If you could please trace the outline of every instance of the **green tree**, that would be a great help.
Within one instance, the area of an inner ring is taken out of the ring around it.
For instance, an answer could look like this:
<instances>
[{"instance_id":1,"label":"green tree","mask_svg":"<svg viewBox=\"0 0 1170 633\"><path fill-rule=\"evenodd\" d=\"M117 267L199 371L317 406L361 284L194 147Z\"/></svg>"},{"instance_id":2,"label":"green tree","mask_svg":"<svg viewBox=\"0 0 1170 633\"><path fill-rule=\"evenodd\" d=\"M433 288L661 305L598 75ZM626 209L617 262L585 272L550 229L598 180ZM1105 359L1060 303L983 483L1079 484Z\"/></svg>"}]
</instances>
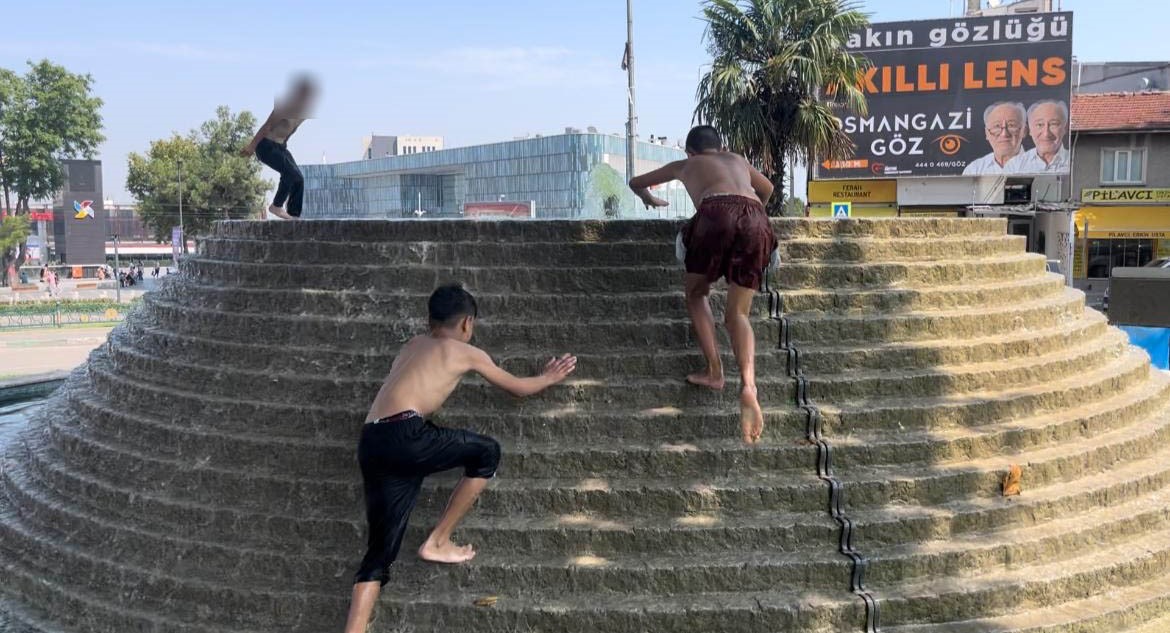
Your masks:
<instances>
[{"instance_id":1,"label":"green tree","mask_svg":"<svg viewBox=\"0 0 1170 633\"><path fill-rule=\"evenodd\" d=\"M595 198L601 206L606 217L613 218L620 216L623 196L628 192L628 187L623 176L607 163L599 162L592 169L589 176L591 197Z\"/></svg>"},{"instance_id":2,"label":"green tree","mask_svg":"<svg viewBox=\"0 0 1170 633\"><path fill-rule=\"evenodd\" d=\"M234 115L227 106L219 106L215 117L183 136L176 133L169 138L153 141L145 155L131 153L126 188L138 201L138 213L159 242L169 240L172 228L179 225L179 203L180 169L182 178L183 226L189 236L206 232L215 220L243 218L256 215L263 205L263 198L270 184L260 177L261 167L254 159L240 156L238 152L252 138L256 124L255 116L246 111Z\"/></svg>"},{"instance_id":3,"label":"green tree","mask_svg":"<svg viewBox=\"0 0 1170 633\"><path fill-rule=\"evenodd\" d=\"M0 69L0 184L5 208L14 208L16 215L28 214L31 201L49 199L59 191L63 183L61 160L75 158L92 158L103 139L100 111L102 101L91 94L93 78L86 74L75 74L60 66L44 60L36 63L28 62L28 69L24 77L6 69ZM10 271L18 267L27 259L27 246L23 237L14 254L4 251L3 267ZM12 197L17 203L12 207Z\"/></svg>"},{"instance_id":4,"label":"green tree","mask_svg":"<svg viewBox=\"0 0 1170 633\"><path fill-rule=\"evenodd\" d=\"M703 9L707 25L705 37L712 60L711 69L700 79L694 120L713 125L725 135L730 149L743 154L771 180L776 190L768 206L770 216L783 214L785 168L810 155L827 158L849 157L854 147L842 130L836 113L842 109L862 113L866 111L865 97L857 82L869 61L846 50L845 43L851 34L869 22L850 0L707 0Z\"/></svg>"},{"instance_id":5,"label":"green tree","mask_svg":"<svg viewBox=\"0 0 1170 633\"><path fill-rule=\"evenodd\" d=\"M784 217L805 217L806 206L805 201L795 196L789 196L784 200L783 213Z\"/></svg>"},{"instance_id":6,"label":"green tree","mask_svg":"<svg viewBox=\"0 0 1170 633\"><path fill-rule=\"evenodd\" d=\"M25 243L31 232L31 227L27 217L22 216L9 215L0 220L0 257L2 257L7 284L14 285L17 279L17 271L16 260L20 249Z\"/></svg>"}]
</instances>

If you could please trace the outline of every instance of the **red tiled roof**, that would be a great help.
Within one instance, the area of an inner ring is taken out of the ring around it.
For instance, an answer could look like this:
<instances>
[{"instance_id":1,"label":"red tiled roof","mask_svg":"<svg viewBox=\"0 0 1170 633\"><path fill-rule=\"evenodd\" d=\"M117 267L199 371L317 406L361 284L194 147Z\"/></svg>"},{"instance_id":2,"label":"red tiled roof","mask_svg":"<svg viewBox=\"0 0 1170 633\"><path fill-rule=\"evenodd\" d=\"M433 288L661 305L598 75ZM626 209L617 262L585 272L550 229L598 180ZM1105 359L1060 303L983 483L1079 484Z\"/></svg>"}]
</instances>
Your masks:
<instances>
[{"instance_id":1,"label":"red tiled roof","mask_svg":"<svg viewBox=\"0 0 1170 633\"><path fill-rule=\"evenodd\" d=\"M1072 101L1071 126L1073 131L1137 130L1150 129L1170 129L1170 92L1141 92L1128 93L1075 94Z\"/></svg>"}]
</instances>

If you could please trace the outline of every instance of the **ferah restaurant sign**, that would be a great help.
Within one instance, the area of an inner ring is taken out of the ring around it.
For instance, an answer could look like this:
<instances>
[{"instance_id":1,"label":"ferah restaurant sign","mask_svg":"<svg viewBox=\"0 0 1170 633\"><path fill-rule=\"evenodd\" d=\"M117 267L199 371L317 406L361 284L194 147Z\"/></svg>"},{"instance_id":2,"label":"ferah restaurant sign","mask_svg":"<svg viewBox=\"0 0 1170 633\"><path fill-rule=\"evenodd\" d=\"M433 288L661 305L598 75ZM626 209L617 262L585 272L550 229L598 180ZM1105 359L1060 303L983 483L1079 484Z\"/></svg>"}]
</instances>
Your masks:
<instances>
[{"instance_id":1,"label":"ferah restaurant sign","mask_svg":"<svg viewBox=\"0 0 1170 633\"><path fill-rule=\"evenodd\" d=\"M868 58L872 65L858 81L868 101L868 113L845 113L840 124L856 146L855 156L843 161L823 161L815 167L817 179L1018 174L1068 174L1069 108L1072 47L1072 13L1052 13L873 24L848 38L847 48Z\"/></svg>"}]
</instances>

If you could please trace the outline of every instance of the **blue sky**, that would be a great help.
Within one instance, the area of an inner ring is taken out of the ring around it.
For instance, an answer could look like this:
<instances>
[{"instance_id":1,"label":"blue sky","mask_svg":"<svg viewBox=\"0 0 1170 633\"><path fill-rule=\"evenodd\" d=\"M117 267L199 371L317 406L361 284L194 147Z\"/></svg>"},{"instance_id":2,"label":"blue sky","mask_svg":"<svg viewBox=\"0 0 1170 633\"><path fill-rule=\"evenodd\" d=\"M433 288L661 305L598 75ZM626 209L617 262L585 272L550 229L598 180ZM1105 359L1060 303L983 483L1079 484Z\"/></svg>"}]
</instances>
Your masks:
<instances>
[{"instance_id":1,"label":"blue sky","mask_svg":"<svg viewBox=\"0 0 1170 633\"><path fill-rule=\"evenodd\" d=\"M151 140L186 131L212 116L217 105L250 110L262 119L293 72L308 69L323 81L323 97L315 120L305 123L289 145L301 163L358 159L364 134L441 134L449 147L496 141L530 133L557 133L567 126L621 132L625 118L625 76L619 67L625 36L625 1L595 0L583 3L542 0L304 1L207 0L201 3L134 0L9 2L0 12L6 27L0 39L0 67L23 69L25 60L47 58L95 78L95 92L103 98L106 141L101 150L106 196L123 203L131 200L124 187L127 153L146 150ZM684 135L690 124L699 67L707 61L698 0L635 0L635 34L640 132L676 139ZM1075 11L1074 53L1084 61L1164 60L1170 57L1165 28L1170 21L1170 2L1063 0L1063 9ZM948 17L962 3L945 0L868 0L862 5L875 21Z\"/></svg>"}]
</instances>

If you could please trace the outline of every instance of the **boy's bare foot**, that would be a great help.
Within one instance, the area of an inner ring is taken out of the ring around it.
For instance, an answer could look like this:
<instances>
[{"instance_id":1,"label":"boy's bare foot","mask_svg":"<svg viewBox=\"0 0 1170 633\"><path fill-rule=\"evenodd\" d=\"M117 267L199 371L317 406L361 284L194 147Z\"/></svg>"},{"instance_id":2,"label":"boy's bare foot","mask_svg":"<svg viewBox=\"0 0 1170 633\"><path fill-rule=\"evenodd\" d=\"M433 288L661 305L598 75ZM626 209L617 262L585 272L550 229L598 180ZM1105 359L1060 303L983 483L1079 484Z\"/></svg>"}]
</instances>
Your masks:
<instances>
[{"instance_id":1,"label":"boy's bare foot","mask_svg":"<svg viewBox=\"0 0 1170 633\"><path fill-rule=\"evenodd\" d=\"M687 381L692 384L721 392L725 385L725 380L722 375L714 376L707 372L700 372L687 375Z\"/></svg>"},{"instance_id":2,"label":"boy's bare foot","mask_svg":"<svg viewBox=\"0 0 1170 633\"><path fill-rule=\"evenodd\" d=\"M474 558L476 553L471 545L459 546L450 541L435 543L429 539L418 549L418 555L422 559L430 562L452 564L465 562Z\"/></svg>"},{"instance_id":3,"label":"boy's bare foot","mask_svg":"<svg viewBox=\"0 0 1170 633\"><path fill-rule=\"evenodd\" d=\"M267 212L282 219L289 220L295 219L290 215L283 209L284 208L274 205L270 205Z\"/></svg>"},{"instance_id":4,"label":"boy's bare foot","mask_svg":"<svg viewBox=\"0 0 1170 633\"><path fill-rule=\"evenodd\" d=\"M743 387L740 395L741 417L741 427L744 441L749 444L757 443L761 439L764 426L763 414L757 398L756 387Z\"/></svg>"}]
</instances>

